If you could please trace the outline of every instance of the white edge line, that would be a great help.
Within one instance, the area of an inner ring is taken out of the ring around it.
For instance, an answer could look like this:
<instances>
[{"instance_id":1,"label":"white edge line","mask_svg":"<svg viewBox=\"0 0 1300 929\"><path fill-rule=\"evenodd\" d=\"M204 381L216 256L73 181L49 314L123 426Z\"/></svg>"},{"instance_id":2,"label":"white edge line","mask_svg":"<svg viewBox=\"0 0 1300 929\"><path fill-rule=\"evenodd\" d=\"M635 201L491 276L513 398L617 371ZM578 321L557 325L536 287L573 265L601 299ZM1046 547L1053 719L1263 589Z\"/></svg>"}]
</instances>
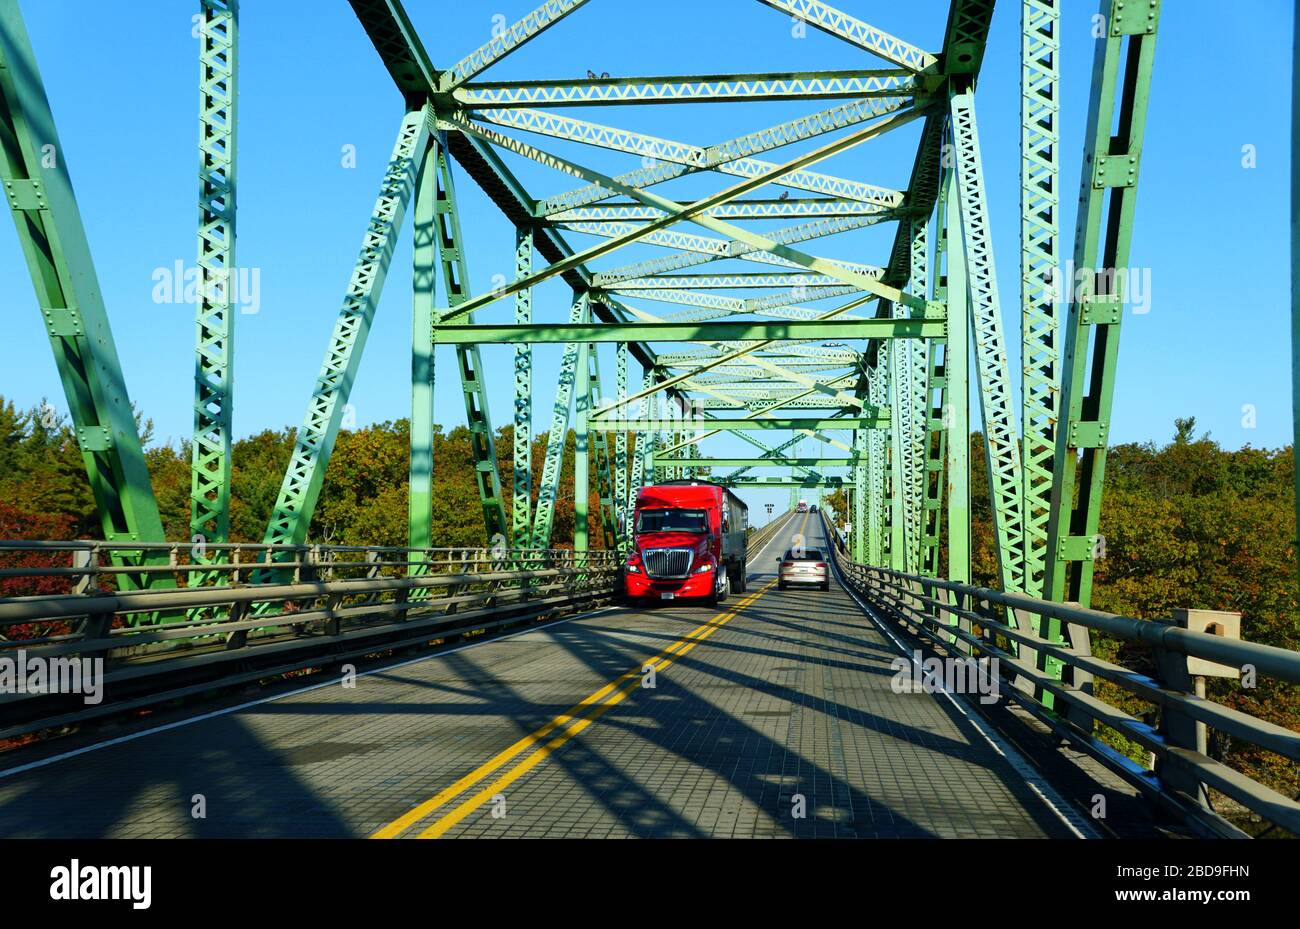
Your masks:
<instances>
[{"instance_id":1,"label":"white edge line","mask_svg":"<svg viewBox=\"0 0 1300 929\"><path fill-rule=\"evenodd\" d=\"M0 779L43 767L95 751L129 742L152 735L179 728L327 687L339 685L340 681L336 679L320 682L266 697L179 720L92 744L0 771ZM471 648L503 641L583 618L598 615L618 607L610 606L596 610L569 616L538 626L410 659L357 674L356 678L369 677L445 656Z\"/></svg>"},{"instance_id":2,"label":"white edge line","mask_svg":"<svg viewBox=\"0 0 1300 929\"><path fill-rule=\"evenodd\" d=\"M1069 804L1027 761L1019 750L996 735L979 719L968 711L956 697L937 680L936 687L998 753L1003 756L1015 772L1023 777L1029 787L1078 839L1100 839L1101 835L1084 819ZM887 635L903 656L910 659L912 654L888 626L842 577L836 559L832 558L834 569L841 586L856 602L877 627ZM833 544L827 539L827 545Z\"/></svg>"},{"instance_id":3,"label":"white edge line","mask_svg":"<svg viewBox=\"0 0 1300 929\"><path fill-rule=\"evenodd\" d=\"M0 780L99 750L190 725L338 684L337 679L316 683L292 690L168 723L88 745L24 764L0 770ZM360 678L384 673L479 646L499 642L576 620L598 615L620 607L610 606L593 611L577 614L538 626L422 656L360 673L355 677ZM763 549L769 548L779 535L779 531L764 544Z\"/></svg>"}]
</instances>

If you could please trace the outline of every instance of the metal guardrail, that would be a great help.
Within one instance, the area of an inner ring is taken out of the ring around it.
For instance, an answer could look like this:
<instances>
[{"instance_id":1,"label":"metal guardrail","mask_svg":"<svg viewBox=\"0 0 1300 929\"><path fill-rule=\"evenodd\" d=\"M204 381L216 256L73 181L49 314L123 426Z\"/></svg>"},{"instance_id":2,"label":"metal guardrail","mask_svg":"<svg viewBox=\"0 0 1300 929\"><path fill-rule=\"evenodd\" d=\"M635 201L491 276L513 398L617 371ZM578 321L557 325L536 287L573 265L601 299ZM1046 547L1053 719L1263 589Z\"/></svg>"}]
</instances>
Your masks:
<instances>
[{"instance_id":1,"label":"metal guardrail","mask_svg":"<svg viewBox=\"0 0 1300 929\"><path fill-rule=\"evenodd\" d=\"M1207 727L1295 761L1300 761L1300 733L1206 699L1203 674L1237 669L1291 683L1300 683L1300 652L1184 629L1177 619L1144 620L851 562L839 534L826 522L840 575L884 615L941 648L986 660L985 669L996 667L1004 692L1046 725L1082 747L1148 795L1155 796L1219 835L1246 835L1211 809L1207 788L1213 788L1272 823L1300 836L1300 804L1207 755ZM1156 679L1091 655L1090 629L1150 647L1158 671ZM1093 679L1106 680L1159 709L1160 721L1154 726L1099 699L1093 694ZM1142 767L1095 738L1095 727L1105 726L1141 745L1154 756L1154 771ZM1045 619L1059 620L1063 641L1050 641L1037 633ZM1066 669L1059 677L1046 671L1054 660Z\"/></svg>"},{"instance_id":2,"label":"metal guardrail","mask_svg":"<svg viewBox=\"0 0 1300 929\"><path fill-rule=\"evenodd\" d=\"M34 553L71 557L72 564L0 568L0 578L67 579L70 593L0 598L0 662L102 659L103 703L88 707L79 693L0 692L0 739L227 686L385 651L419 646L590 607L613 598L622 558L616 553L601 551L579 555L567 550L445 549L333 546L208 545L205 561L195 561L192 546L89 542L0 542L0 565ZM119 574L143 569L118 563L146 555L173 586L142 590L109 590Z\"/></svg>"}]
</instances>

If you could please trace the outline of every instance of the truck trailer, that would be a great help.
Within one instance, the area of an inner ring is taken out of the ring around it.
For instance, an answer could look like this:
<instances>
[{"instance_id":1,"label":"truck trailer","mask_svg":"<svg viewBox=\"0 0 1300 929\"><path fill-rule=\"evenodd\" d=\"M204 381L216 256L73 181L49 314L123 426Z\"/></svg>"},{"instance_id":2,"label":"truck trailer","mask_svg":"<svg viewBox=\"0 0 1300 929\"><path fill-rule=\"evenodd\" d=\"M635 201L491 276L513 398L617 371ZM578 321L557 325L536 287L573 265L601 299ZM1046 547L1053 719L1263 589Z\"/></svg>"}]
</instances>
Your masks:
<instances>
[{"instance_id":1,"label":"truck trailer","mask_svg":"<svg viewBox=\"0 0 1300 929\"><path fill-rule=\"evenodd\" d=\"M632 550L623 570L627 600L633 604L653 601L696 600L714 604L724 601L729 594L745 592L746 581L747 506L726 487L705 481L681 480L647 486L639 489L634 510L634 534Z\"/></svg>"}]
</instances>

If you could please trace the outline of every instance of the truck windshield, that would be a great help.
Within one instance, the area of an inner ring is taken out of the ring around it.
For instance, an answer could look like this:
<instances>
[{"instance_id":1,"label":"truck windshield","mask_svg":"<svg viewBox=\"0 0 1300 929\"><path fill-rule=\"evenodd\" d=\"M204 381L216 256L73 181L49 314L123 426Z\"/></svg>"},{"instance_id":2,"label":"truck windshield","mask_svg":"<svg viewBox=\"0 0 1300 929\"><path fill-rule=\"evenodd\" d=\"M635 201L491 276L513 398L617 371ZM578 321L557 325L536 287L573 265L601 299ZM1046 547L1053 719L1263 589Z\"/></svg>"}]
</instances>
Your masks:
<instances>
[{"instance_id":1,"label":"truck windshield","mask_svg":"<svg viewBox=\"0 0 1300 929\"><path fill-rule=\"evenodd\" d=\"M686 509L667 508L643 510L639 513L636 526L637 532L664 532L673 531L697 533L705 533L707 529L706 511L697 509Z\"/></svg>"}]
</instances>

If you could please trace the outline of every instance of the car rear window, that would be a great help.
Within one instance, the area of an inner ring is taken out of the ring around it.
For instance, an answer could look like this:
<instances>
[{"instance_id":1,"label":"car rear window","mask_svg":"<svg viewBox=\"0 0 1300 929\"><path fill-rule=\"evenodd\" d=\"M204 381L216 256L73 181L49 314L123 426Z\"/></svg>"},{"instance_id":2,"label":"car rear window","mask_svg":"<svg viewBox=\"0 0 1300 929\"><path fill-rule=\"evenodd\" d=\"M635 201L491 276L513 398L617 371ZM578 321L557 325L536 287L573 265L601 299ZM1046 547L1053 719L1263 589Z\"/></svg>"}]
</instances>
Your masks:
<instances>
[{"instance_id":1,"label":"car rear window","mask_svg":"<svg viewBox=\"0 0 1300 929\"><path fill-rule=\"evenodd\" d=\"M792 551L787 551L783 560L821 561L824 560L821 550L806 550L801 554L797 554Z\"/></svg>"}]
</instances>

